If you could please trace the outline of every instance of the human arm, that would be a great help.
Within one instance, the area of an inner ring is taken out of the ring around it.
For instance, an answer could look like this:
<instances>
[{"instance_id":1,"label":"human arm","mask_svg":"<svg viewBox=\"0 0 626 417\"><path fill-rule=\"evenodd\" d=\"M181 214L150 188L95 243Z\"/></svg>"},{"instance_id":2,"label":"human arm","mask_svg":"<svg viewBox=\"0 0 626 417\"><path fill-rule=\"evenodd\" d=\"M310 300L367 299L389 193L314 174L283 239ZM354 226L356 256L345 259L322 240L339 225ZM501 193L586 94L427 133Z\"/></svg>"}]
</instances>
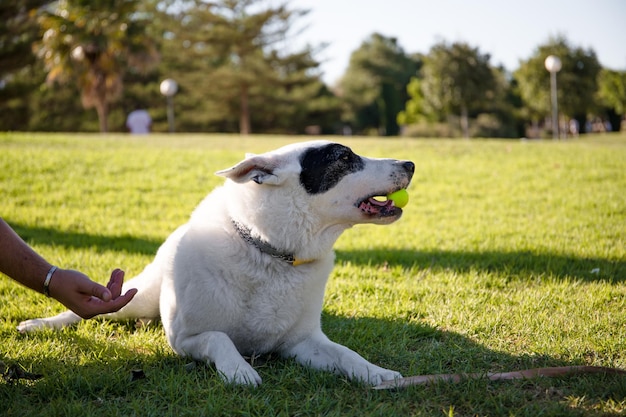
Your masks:
<instances>
[{"instance_id":1,"label":"human arm","mask_svg":"<svg viewBox=\"0 0 626 417\"><path fill-rule=\"evenodd\" d=\"M124 275L123 271L117 269L112 272L109 282L106 287L94 282L84 274L78 271L58 268L54 271L49 282L49 295L57 300L83 318L90 318L96 315L117 311L129 302L138 291L132 288L122 296L121 292ZM52 265L36 252L18 236L4 220L0 218L0 272L28 287L40 293L44 293L44 281L51 270Z\"/></svg>"}]
</instances>

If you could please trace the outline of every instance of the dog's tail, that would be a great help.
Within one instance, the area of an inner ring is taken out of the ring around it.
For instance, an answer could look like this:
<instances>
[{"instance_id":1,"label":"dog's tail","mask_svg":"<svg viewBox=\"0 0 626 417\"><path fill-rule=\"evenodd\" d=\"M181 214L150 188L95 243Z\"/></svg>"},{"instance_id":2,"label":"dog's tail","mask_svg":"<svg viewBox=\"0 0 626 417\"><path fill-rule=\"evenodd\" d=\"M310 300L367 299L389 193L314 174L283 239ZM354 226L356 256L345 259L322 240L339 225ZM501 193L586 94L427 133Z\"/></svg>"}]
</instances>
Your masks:
<instances>
[{"instance_id":1,"label":"dog's tail","mask_svg":"<svg viewBox=\"0 0 626 417\"><path fill-rule=\"evenodd\" d=\"M138 291L131 302L117 312L99 316L115 320L134 319L154 319L159 317L159 302L164 271L170 263L176 247L187 229L187 226L181 226L161 245L154 259L139 275L124 283L122 293L136 287ZM82 318L71 311L67 311L52 317L32 319L21 322L17 328L21 333L31 332L46 328L59 329L80 322Z\"/></svg>"},{"instance_id":2,"label":"dog's tail","mask_svg":"<svg viewBox=\"0 0 626 417\"><path fill-rule=\"evenodd\" d=\"M122 292L123 294L131 288L137 288L138 292L130 303L117 312L98 316L118 320L134 318L157 318L159 315L158 303L160 288L160 278L156 274L154 262L145 268L143 272L123 285ZM49 328L57 330L80 322L83 319L72 311L68 310L55 316L31 319L23 321L17 326L17 330L22 333L27 333ZM156 306L153 304L156 298Z\"/></svg>"},{"instance_id":3,"label":"dog's tail","mask_svg":"<svg viewBox=\"0 0 626 417\"><path fill-rule=\"evenodd\" d=\"M122 293L125 293L128 289L135 288L139 289L137 293L130 303L117 312L98 316L118 320L135 318L150 319L159 317L159 299L161 278L158 274L158 269L153 262L144 269L144 271L134 278L123 284ZM68 310L55 316L25 320L17 325L17 330L22 333L27 333L49 328L57 330L80 322L83 319L72 311Z\"/></svg>"}]
</instances>

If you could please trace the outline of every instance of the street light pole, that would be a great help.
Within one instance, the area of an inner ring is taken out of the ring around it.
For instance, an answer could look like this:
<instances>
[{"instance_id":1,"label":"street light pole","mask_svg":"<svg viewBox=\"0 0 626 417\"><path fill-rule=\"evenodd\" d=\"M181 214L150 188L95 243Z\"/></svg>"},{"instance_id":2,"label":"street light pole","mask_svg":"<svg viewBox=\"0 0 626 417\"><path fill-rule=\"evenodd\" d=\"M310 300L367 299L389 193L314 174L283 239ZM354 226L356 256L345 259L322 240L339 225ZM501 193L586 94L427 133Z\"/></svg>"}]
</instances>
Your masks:
<instances>
[{"instance_id":1,"label":"street light pole","mask_svg":"<svg viewBox=\"0 0 626 417\"><path fill-rule=\"evenodd\" d=\"M173 101L173 97L178 90L178 86L176 82L172 79L168 78L161 82L160 87L160 92L166 97L167 101L167 116L169 128L169 132L171 133L175 131Z\"/></svg>"},{"instance_id":2,"label":"street light pole","mask_svg":"<svg viewBox=\"0 0 626 417\"><path fill-rule=\"evenodd\" d=\"M167 106L167 115L169 130L170 133L173 133L175 130L174 109L173 108L173 96L169 94L166 98Z\"/></svg>"},{"instance_id":3,"label":"street light pole","mask_svg":"<svg viewBox=\"0 0 626 417\"><path fill-rule=\"evenodd\" d=\"M544 63L546 68L550 73L551 96L552 112L552 117L553 139L556 140L559 138L558 107L557 90L557 83L556 76L557 72L561 69L562 65L561 61L557 56L551 55L546 58Z\"/></svg>"}]
</instances>

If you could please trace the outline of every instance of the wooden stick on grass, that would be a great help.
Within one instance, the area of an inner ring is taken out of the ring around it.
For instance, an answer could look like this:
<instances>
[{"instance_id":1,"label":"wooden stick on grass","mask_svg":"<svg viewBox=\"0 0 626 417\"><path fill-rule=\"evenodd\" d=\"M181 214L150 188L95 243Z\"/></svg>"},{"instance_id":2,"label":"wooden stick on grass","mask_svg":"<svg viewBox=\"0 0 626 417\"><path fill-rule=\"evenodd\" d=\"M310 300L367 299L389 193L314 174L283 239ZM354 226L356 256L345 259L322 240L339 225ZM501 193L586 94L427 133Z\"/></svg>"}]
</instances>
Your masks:
<instances>
[{"instance_id":1,"label":"wooden stick on grass","mask_svg":"<svg viewBox=\"0 0 626 417\"><path fill-rule=\"evenodd\" d=\"M414 385L424 385L439 382L449 382L456 383L468 379L477 379L486 378L493 381L502 380L530 379L540 377L555 377L591 373L618 374L622 374L626 375L626 370L615 368L592 366L566 366L560 367L537 368L518 371L498 373L476 373L466 374L462 373L452 374L445 374L423 375L406 377L395 380L385 381L373 388L379 390L401 388Z\"/></svg>"}]
</instances>

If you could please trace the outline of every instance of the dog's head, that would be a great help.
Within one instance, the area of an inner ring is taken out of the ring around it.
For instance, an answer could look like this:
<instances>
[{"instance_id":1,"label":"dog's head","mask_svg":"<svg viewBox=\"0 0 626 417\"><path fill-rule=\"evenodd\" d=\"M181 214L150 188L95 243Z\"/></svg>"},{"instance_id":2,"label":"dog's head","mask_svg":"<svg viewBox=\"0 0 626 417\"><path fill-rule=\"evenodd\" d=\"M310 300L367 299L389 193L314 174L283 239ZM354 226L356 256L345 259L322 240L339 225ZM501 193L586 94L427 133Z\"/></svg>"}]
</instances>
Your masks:
<instances>
[{"instance_id":1,"label":"dog's head","mask_svg":"<svg viewBox=\"0 0 626 417\"><path fill-rule=\"evenodd\" d=\"M227 177L245 202L246 206L241 215L256 218L261 215L282 217L280 223L295 223L301 227L307 227L307 220L314 222L311 228L324 228L338 226L344 229L358 223L388 224L400 218L402 211L391 200L385 201L384 196L401 189L407 188L414 172L414 163L407 161L369 158L357 155L347 146L325 141L313 141L293 144L261 155L248 155L243 161L228 169L216 173Z\"/></svg>"}]
</instances>

